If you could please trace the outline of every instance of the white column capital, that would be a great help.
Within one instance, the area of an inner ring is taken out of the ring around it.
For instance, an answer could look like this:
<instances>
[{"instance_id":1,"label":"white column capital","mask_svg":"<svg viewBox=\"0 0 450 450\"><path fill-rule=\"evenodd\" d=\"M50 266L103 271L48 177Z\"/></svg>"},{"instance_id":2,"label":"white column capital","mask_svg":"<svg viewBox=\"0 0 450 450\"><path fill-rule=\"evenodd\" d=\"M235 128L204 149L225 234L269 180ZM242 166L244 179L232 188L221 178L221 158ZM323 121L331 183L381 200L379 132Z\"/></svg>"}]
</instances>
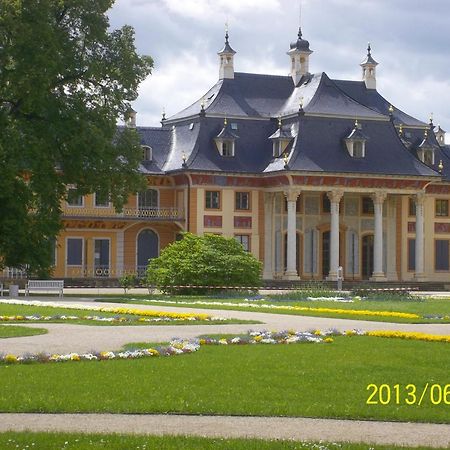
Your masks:
<instances>
[{"instance_id":1,"label":"white column capital","mask_svg":"<svg viewBox=\"0 0 450 450\"><path fill-rule=\"evenodd\" d=\"M290 189L284 191L284 194L288 202L289 201L296 202L297 200L297 199L301 193L301 190L299 189Z\"/></svg>"},{"instance_id":2,"label":"white column capital","mask_svg":"<svg viewBox=\"0 0 450 450\"><path fill-rule=\"evenodd\" d=\"M344 194L343 190L337 189L326 193L331 203L339 203L342 198Z\"/></svg>"},{"instance_id":3,"label":"white column capital","mask_svg":"<svg viewBox=\"0 0 450 450\"><path fill-rule=\"evenodd\" d=\"M415 202L416 206L423 206L425 199L425 192L421 191L422 192L418 192L415 197Z\"/></svg>"},{"instance_id":4,"label":"white column capital","mask_svg":"<svg viewBox=\"0 0 450 450\"><path fill-rule=\"evenodd\" d=\"M387 197L387 192L383 191L378 191L373 194L372 195L371 197L373 201L374 205L382 205L386 199Z\"/></svg>"}]
</instances>

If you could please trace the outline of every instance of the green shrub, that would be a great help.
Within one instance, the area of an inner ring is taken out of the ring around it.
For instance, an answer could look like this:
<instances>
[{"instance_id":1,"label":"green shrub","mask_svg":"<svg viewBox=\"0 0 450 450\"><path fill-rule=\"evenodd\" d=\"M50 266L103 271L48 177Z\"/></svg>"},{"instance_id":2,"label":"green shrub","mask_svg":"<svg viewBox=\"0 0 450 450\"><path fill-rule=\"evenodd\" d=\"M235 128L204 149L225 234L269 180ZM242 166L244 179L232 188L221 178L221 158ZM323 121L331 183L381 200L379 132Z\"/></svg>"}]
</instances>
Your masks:
<instances>
[{"instance_id":1,"label":"green shrub","mask_svg":"<svg viewBox=\"0 0 450 450\"><path fill-rule=\"evenodd\" d=\"M135 274L128 274L119 278L119 282L120 286L124 289L124 293L126 294L128 289L129 289L135 286L140 282Z\"/></svg>"},{"instance_id":2,"label":"green shrub","mask_svg":"<svg viewBox=\"0 0 450 450\"><path fill-rule=\"evenodd\" d=\"M259 286L261 277L261 263L251 254L245 251L243 247L234 239L210 234L199 236L189 233L184 233L182 240L173 243L162 251L160 257L152 259L149 263L147 270L147 282L168 293L204 293L214 291L209 287L220 286ZM179 288L176 286L188 286L197 286L192 288Z\"/></svg>"}]
</instances>

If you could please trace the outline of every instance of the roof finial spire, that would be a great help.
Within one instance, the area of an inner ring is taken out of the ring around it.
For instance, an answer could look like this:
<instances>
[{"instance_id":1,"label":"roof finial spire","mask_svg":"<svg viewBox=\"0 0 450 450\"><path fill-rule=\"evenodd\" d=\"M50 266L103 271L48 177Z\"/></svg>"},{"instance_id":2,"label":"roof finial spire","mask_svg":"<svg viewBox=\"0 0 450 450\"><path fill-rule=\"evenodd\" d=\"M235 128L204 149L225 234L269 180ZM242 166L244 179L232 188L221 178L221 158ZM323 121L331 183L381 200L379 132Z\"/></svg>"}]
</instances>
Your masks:
<instances>
[{"instance_id":1,"label":"roof finial spire","mask_svg":"<svg viewBox=\"0 0 450 450\"><path fill-rule=\"evenodd\" d=\"M226 44L229 44L229 30L228 17L225 23L225 40Z\"/></svg>"},{"instance_id":2,"label":"roof finial spire","mask_svg":"<svg viewBox=\"0 0 450 450\"><path fill-rule=\"evenodd\" d=\"M431 112L430 115L429 120L429 124L430 128L434 128L433 118L434 118L433 112Z\"/></svg>"},{"instance_id":3,"label":"roof finial spire","mask_svg":"<svg viewBox=\"0 0 450 450\"><path fill-rule=\"evenodd\" d=\"M302 37L301 27L302 23L302 0L299 0L299 27L298 38L301 39Z\"/></svg>"},{"instance_id":4,"label":"roof finial spire","mask_svg":"<svg viewBox=\"0 0 450 450\"><path fill-rule=\"evenodd\" d=\"M368 55L370 58L371 54L371 46L370 42L368 42L367 53L368 51Z\"/></svg>"}]
</instances>

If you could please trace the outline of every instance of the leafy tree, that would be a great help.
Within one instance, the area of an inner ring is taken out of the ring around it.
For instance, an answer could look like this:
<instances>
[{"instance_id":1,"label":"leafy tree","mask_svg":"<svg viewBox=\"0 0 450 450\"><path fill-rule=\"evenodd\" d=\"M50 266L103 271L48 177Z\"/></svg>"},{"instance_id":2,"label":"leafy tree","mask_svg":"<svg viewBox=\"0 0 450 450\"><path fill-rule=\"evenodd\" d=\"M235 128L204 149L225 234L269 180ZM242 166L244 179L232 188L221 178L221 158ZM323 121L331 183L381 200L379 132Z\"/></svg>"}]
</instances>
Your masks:
<instances>
[{"instance_id":1,"label":"leafy tree","mask_svg":"<svg viewBox=\"0 0 450 450\"><path fill-rule=\"evenodd\" d=\"M208 286L247 286L256 287L260 284L261 264L251 253L245 251L243 247L235 239L209 234L202 236L198 236L191 233L184 233L182 240L173 243L164 249L159 257L150 260L147 270L147 280L149 284L154 285L166 292L176 292L197 293L209 291ZM180 289L175 286L188 286L205 286L205 288L198 288Z\"/></svg>"},{"instance_id":2,"label":"leafy tree","mask_svg":"<svg viewBox=\"0 0 450 450\"><path fill-rule=\"evenodd\" d=\"M115 0L0 0L0 264L14 266L28 264L33 271L50 267L53 241L61 228L61 201L66 198L68 185L75 185L80 194L97 192L109 195L114 205L120 209L130 192L139 191L142 181L137 170L141 153L136 130L125 129L118 133L116 123L119 118L124 118L137 94L138 84L150 73L153 62L150 57L137 55L134 45L134 30L128 26L110 32L106 13Z\"/></svg>"}]
</instances>

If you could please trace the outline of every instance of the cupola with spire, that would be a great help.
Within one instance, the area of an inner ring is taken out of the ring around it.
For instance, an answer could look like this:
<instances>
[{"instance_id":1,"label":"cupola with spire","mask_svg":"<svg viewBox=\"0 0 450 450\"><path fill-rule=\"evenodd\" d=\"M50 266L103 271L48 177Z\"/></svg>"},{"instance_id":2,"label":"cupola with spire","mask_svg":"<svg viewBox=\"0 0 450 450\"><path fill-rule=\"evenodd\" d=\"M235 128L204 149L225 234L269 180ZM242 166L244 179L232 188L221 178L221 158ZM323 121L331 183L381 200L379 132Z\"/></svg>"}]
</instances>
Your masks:
<instances>
[{"instance_id":1,"label":"cupola with spire","mask_svg":"<svg viewBox=\"0 0 450 450\"><path fill-rule=\"evenodd\" d=\"M309 47L309 42L302 38L302 34L301 27L299 27L298 37L297 41L291 43L290 49L287 53L291 59L291 76L295 85L299 85L298 84L301 78L309 72L309 57L313 52Z\"/></svg>"},{"instance_id":2,"label":"cupola with spire","mask_svg":"<svg viewBox=\"0 0 450 450\"><path fill-rule=\"evenodd\" d=\"M367 55L364 61L360 65L362 68L362 78L365 83L367 89L372 89L376 90L376 67L378 64L373 58L371 54L371 46L369 42L367 50Z\"/></svg>"},{"instance_id":3,"label":"cupola with spire","mask_svg":"<svg viewBox=\"0 0 450 450\"><path fill-rule=\"evenodd\" d=\"M220 65L219 78L220 80L225 79L234 79L234 56L236 53L230 45L229 40L228 26L227 25L225 36L225 44L222 50L218 53L220 60Z\"/></svg>"}]
</instances>

